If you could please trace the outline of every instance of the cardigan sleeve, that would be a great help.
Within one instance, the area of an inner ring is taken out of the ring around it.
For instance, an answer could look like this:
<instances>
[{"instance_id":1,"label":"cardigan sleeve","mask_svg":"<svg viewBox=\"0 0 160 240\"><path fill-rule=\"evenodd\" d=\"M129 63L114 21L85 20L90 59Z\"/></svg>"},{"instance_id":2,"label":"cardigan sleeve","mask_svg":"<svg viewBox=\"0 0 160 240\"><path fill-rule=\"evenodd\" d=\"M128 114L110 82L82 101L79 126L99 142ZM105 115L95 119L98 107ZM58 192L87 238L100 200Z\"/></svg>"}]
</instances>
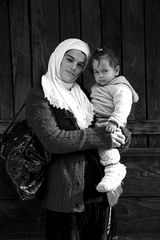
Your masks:
<instances>
[{"instance_id":1,"label":"cardigan sleeve","mask_svg":"<svg viewBox=\"0 0 160 240\"><path fill-rule=\"evenodd\" d=\"M82 130L61 130L58 126L54 113L51 109L49 105L47 100L42 96L33 92L27 97L26 106L26 115L29 125L33 130L46 150L51 153L59 154L73 152L90 149L102 147L103 148L110 149L112 146L112 140L110 134L106 133L104 128L89 128Z\"/></svg>"}]
</instances>

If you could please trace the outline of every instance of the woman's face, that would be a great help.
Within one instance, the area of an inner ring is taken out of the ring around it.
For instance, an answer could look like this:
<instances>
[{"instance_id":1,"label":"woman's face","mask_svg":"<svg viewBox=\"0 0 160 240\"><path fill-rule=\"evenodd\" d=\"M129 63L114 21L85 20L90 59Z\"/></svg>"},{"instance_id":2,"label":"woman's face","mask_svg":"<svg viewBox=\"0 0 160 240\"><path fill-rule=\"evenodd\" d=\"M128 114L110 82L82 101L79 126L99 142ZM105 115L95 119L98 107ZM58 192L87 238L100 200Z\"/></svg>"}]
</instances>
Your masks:
<instances>
[{"instance_id":1,"label":"woman's face","mask_svg":"<svg viewBox=\"0 0 160 240\"><path fill-rule=\"evenodd\" d=\"M82 72L84 68L86 59L86 55L82 52L79 50L73 49L68 51L67 51L64 56L61 63L60 68L60 74L61 80L67 83L71 83L75 82L75 81Z\"/></svg>"}]
</instances>

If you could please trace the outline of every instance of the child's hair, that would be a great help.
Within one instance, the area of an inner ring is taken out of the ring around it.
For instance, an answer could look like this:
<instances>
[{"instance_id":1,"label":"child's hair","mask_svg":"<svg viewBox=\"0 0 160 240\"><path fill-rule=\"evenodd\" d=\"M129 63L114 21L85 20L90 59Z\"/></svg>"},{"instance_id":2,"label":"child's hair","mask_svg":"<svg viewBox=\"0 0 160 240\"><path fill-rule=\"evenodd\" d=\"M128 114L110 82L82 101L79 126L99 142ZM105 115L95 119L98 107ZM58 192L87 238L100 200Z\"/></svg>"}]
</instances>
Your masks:
<instances>
[{"instance_id":1,"label":"child's hair","mask_svg":"<svg viewBox=\"0 0 160 240\"><path fill-rule=\"evenodd\" d=\"M107 58L109 61L111 67L116 68L117 65L119 65L119 58L117 54L112 50L108 48L104 48L106 47L102 48L97 48L94 53L92 57L92 62L95 58L98 62L102 59L103 59Z\"/></svg>"}]
</instances>

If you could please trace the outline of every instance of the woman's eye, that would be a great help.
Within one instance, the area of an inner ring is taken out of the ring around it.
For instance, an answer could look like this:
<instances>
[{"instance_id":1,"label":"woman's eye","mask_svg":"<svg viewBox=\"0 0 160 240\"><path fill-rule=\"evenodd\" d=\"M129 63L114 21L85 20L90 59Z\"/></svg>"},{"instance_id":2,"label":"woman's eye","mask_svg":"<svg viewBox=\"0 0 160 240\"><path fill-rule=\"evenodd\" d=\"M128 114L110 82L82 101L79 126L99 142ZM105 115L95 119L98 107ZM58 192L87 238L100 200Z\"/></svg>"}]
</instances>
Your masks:
<instances>
[{"instance_id":1,"label":"woman's eye","mask_svg":"<svg viewBox=\"0 0 160 240\"><path fill-rule=\"evenodd\" d=\"M72 62L73 60L71 58L67 58L67 61Z\"/></svg>"},{"instance_id":2,"label":"woman's eye","mask_svg":"<svg viewBox=\"0 0 160 240\"><path fill-rule=\"evenodd\" d=\"M84 66L82 64L78 64L78 67L83 68Z\"/></svg>"}]
</instances>

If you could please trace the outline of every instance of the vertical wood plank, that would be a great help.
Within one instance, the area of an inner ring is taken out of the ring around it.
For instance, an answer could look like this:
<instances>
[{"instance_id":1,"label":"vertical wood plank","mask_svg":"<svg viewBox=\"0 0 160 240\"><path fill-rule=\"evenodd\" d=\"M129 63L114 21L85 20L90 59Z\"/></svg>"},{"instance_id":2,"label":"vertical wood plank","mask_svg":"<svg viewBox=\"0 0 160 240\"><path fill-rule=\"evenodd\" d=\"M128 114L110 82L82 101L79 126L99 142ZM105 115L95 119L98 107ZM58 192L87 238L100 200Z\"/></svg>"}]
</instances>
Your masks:
<instances>
[{"instance_id":1,"label":"vertical wood plank","mask_svg":"<svg viewBox=\"0 0 160 240\"><path fill-rule=\"evenodd\" d=\"M122 0L122 39L123 69L123 73L138 93L140 98L139 102L133 105L131 113L128 119L142 119L140 120L146 119L146 109L145 76L145 67L144 36L144 17L143 13L144 11L143 0L134 0L136 1L128 0ZM147 141L146 137L141 136L139 137L133 137L132 144L140 147L141 146L147 145Z\"/></svg>"},{"instance_id":2,"label":"vertical wood plank","mask_svg":"<svg viewBox=\"0 0 160 240\"><path fill-rule=\"evenodd\" d=\"M81 17L82 35L82 39L88 43L90 47L92 54L96 47L100 47L101 45L101 9L100 2L99 0L91 1L93 0L84 1L86 0L81 0Z\"/></svg>"},{"instance_id":3,"label":"vertical wood plank","mask_svg":"<svg viewBox=\"0 0 160 240\"><path fill-rule=\"evenodd\" d=\"M138 93L140 97L139 103L136 106L136 111L130 115L130 119L146 119L146 108L145 97L146 99L145 90L145 61L144 56L145 58L144 47L144 21L143 10L144 12L143 0L134 0L136 1L128 0L122 0L122 37L123 59L123 70L124 74L128 79Z\"/></svg>"},{"instance_id":4,"label":"vertical wood plank","mask_svg":"<svg viewBox=\"0 0 160 240\"><path fill-rule=\"evenodd\" d=\"M34 85L40 82L42 74L46 73L49 58L54 49L57 45L59 42L59 15L58 0L53 0L55 1L50 0L46 1L41 0L37 0L33 1L29 0L30 5L31 23L31 35L32 57L32 69L33 83Z\"/></svg>"},{"instance_id":5,"label":"vertical wood plank","mask_svg":"<svg viewBox=\"0 0 160 240\"><path fill-rule=\"evenodd\" d=\"M102 17L101 15L102 21L102 38L103 45L114 50L121 56L121 15L120 0L111 0L113 1L107 0L101 0L101 11Z\"/></svg>"},{"instance_id":6,"label":"vertical wood plank","mask_svg":"<svg viewBox=\"0 0 160 240\"><path fill-rule=\"evenodd\" d=\"M10 35L10 29L9 16L7 0L2 0L0 4L0 30L1 34L0 41L0 72L1 76L0 81L0 119L9 119L13 117L13 102L12 81L12 74L11 57L10 40L11 42Z\"/></svg>"},{"instance_id":7,"label":"vertical wood plank","mask_svg":"<svg viewBox=\"0 0 160 240\"><path fill-rule=\"evenodd\" d=\"M94 49L101 46L101 18L100 1L98 0L93 0L95 1L90 0L86 1L85 0L81 0L81 25L82 31L81 29L82 35L82 40L83 40L88 43L91 51L91 55L96 50ZM89 68L87 68L84 73L83 76L83 84L86 89L90 92L90 89L94 82L94 80Z\"/></svg>"},{"instance_id":8,"label":"vertical wood plank","mask_svg":"<svg viewBox=\"0 0 160 240\"><path fill-rule=\"evenodd\" d=\"M71 0L68 1L64 0L59 0L59 2L60 10L59 8L60 14L60 29L61 41L62 41L68 38L80 38L81 33L80 32L80 6L79 1Z\"/></svg>"},{"instance_id":9,"label":"vertical wood plank","mask_svg":"<svg viewBox=\"0 0 160 240\"><path fill-rule=\"evenodd\" d=\"M12 58L13 80L14 92L15 100L14 98L15 106L15 111L17 112L23 104L25 100L26 96L30 89L31 85L31 76L30 55L30 40L29 31L28 10L28 5L26 0L11 0L10 2L9 0L10 25L11 34Z\"/></svg>"},{"instance_id":10,"label":"vertical wood plank","mask_svg":"<svg viewBox=\"0 0 160 240\"><path fill-rule=\"evenodd\" d=\"M148 0L150 1L145 1L145 18L146 40L146 58L147 80L147 99L148 119L151 120L160 120L160 46L159 48L160 41L160 25L159 27L160 20L160 4L158 0ZM160 136L156 136L158 137L150 137L149 140L150 147L159 147L160 145Z\"/></svg>"}]
</instances>

